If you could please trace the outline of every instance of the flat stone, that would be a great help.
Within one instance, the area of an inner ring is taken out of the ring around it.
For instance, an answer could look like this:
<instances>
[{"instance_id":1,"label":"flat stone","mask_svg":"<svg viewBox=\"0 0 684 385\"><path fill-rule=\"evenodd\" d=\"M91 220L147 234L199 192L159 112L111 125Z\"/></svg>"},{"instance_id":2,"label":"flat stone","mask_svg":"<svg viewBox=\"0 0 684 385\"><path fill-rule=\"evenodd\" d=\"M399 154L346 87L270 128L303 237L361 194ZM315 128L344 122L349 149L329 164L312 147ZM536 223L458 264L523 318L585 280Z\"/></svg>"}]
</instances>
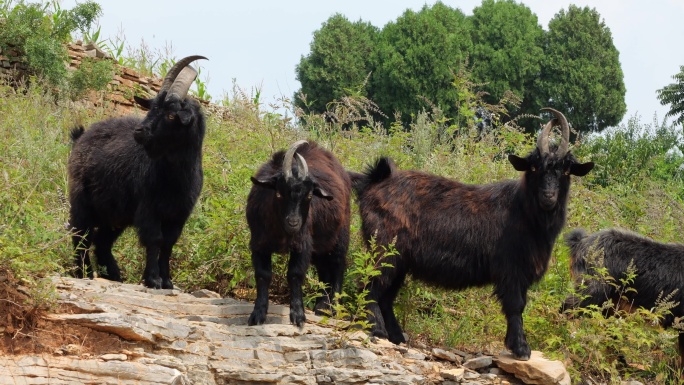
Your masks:
<instances>
[{"instance_id":1,"label":"flat stone","mask_svg":"<svg viewBox=\"0 0 684 385\"><path fill-rule=\"evenodd\" d=\"M464 377L465 369L463 368L457 368L453 369L441 370L439 373L444 379L451 380L458 382L460 382Z\"/></svg>"},{"instance_id":2,"label":"flat stone","mask_svg":"<svg viewBox=\"0 0 684 385\"><path fill-rule=\"evenodd\" d=\"M501 354L494 359L497 366L507 372L513 374L518 378L527 384L562 385L571 385L570 377L564 365L559 361L554 361L544 358L542 353L538 351L532 351L529 361L521 361L516 359L509 353Z\"/></svg>"},{"instance_id":3,"label":"flat stone","mask_svg":"<svg viewBox=\"0 0 684 385\"><path fill-rule=\"evenodd\" d=\"M463 363L463 366L467 368L472 370L476 370L487 367L492 365L493 361L492 356L482 356L476 357L470 359Z\"/></svg>"},{"instance_id":4,"label":"flat stone","mask_svg":"<svg viewBox=\"0 0 684 385\"><path fill-rule=\"evenodd\" d=\"M437 348L433 348L432 351L432 355L437 358L449 361L460 365L462 362L462 358L458 355L454 353L441 349Z\"/></svg>"}]
</instances>

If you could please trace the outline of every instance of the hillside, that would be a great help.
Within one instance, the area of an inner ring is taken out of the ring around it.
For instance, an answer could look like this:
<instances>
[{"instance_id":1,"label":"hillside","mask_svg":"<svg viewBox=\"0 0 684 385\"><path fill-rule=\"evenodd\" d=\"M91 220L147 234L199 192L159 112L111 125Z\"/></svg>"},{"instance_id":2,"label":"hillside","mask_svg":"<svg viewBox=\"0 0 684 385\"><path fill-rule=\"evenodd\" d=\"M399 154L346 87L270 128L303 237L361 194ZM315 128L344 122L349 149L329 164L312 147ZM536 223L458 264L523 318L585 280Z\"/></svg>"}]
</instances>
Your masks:
<instances>
[{"instance_id":1,"label":"hillside","mask_svg":"<svg viewBox=\"0 0 684 385\"><path fill-rule=\"evenodd\" d=\"M481 137L467 130L448 139L439 134L454 129L430 114L418 116L410 132L396 131L389 135L386 130L373 124L342 131L343 119L338 125L326 123L322 116L299 114L303 126L295 126L292 117L277 115L254 103L250 96L236 91L225 107L212 107L207 135L204 147L205 184L199 201L175 250L172 262L173 281L188 294L201 289L217 292L220 297L251 302L254 298L253 276L247 244L249 236L244 217L244 203L251 184L248 179L269 155L299 138L314 139L335 153L347 169L360 170L379 155L391 155L402 168L415 168L474 184L519 177L504 157L510 152L524 156L536 142L513 124ZM87 125L113 113L108 103L88 108L61 100L34 84L17 89L4 85L0 87L0 159L3 184L0 188L0 268L19 279L31 308L55 309L61 288L55 288L53 274L68 275L71 264L71 243L68 228L66 161L69 151L69 130L77 123ZM676 334L649 326L650 319L637 314L618 319L591 318L571 319L558 313L559 305L572 288L567 267L567 249L558 241L547 276L530 291L524 322L531 347L565 363L573 378L605 379L637 377L645 382L665 383L670 376L676 377L674 342ZM573 150L581 160L594 160L598 166L586 177L573 179L566 229L583 227L591 231L616 226L632 229L662 241L678 241L684 218L678 164L663 151L647 151L640 147L644 137L652 144L665 133L643 136L650 129L636 120L635 126L617 132L611 141L603 144L599 138L576 143ZM501 352L506 323L488 287L455 293L426 287L411 281L398 299L397 312L413 346L436 347L472 352ZM138 284L145 259L131 230L116 244L114 253L128 284ZM283 303L288 299L285 278L286 258L279 256L274 261L273 301ZM360 240L358 215L353 216L350 261L365 254ZM30 334L38 320L21 324L14 332ZM314 274L306 287L308 305L315 291ZM353 294L356 283L347 281L344 290ZM4 330L4 339L16 335ZM354 302L344 304L354 310ZM104 353L95 349L89 355ZM617 359L623 356L628 366Z\"/></svg>"}]
</instances>

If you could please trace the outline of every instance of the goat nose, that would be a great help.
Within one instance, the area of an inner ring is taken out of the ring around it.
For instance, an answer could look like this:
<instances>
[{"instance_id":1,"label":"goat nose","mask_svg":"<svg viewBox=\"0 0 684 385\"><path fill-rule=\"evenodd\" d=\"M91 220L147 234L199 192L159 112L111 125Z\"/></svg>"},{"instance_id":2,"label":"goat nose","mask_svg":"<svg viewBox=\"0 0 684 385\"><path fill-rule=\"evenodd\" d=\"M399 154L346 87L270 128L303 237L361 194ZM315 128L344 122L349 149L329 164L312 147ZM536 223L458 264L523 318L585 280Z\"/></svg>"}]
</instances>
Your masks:
<instances>
[{"instance_id":1,"label":"goat nose","mask_svg":"<svg viewBox=\"0 0 684 385\"><path fill-rule=\"evenodd\" d=\"M287 221L289 225L293 227L298 226L300 222L298 218L287 218L289 219Z\"/></svg>"}]
</instances>

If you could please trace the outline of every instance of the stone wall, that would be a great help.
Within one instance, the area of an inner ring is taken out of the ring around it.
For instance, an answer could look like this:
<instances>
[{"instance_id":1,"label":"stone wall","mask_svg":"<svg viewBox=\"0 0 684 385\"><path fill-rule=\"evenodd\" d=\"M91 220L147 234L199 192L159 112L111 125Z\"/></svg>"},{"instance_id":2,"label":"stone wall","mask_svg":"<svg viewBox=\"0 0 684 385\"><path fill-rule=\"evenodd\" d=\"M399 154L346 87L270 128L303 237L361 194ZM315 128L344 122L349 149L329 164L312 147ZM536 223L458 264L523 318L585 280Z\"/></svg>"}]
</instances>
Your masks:
<instances>
[{"instance_id":1,"label":"stone wall","mask_svg":"<svg viewBox=\"0 0 684 385\"><path fill-rule=\"evenodd\" d=\"M115 73L105 92L90 92L82 102L88 107L105 107L117 113L129 113L136 109L132 95L147 96L152 96L158 92L162 82L160 78L145 76L134 70L115 63ZM0 50L0 78L10 79L15 81L23 79L28 73L28 68L24 57L19 49L11 48L4 51ZM83 44L80 40L67 45L69 60L67 64L69 69L78 69L83 59L89 57L98 60L115 60L93 44Z\"/></svg>"}]
</instances>

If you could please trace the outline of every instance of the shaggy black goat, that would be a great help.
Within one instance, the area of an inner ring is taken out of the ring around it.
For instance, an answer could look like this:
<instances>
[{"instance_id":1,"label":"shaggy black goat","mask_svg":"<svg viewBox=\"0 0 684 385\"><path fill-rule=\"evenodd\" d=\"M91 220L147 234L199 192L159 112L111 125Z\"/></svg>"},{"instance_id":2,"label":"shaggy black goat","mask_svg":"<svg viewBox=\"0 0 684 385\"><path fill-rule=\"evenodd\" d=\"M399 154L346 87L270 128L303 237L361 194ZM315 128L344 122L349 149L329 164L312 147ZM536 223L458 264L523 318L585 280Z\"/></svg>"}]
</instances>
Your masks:
<instances>
[{"instance_id":1,"label":"shaggy black goat","mask_svg":"<svg viewBox=\"0 0 684 385\"><path fill-rule=\"evenodd\" d=\"M143 277L144 285L153 288L173 288L168 265L172 249L179 237L201 191L203 180L201 147L205 132L205 121L198 102L185 96L197 73L189 64L194 60L207 59L202 56L191 56L178 61L169 71L162 84L159 94L153 99L134 98L138 104L149 111L144 118L128 117L113 118L95 123L88 130L78 127L72 131L73 148L68 161L70 212L70 225L74 231L72 239L75 249L76 277L94 277L88 249L93 245L98 265L106 270L100 276L115 281L121 281L120 271L111 251L113 244L128 226L136 226L140 242L146 250L146 265Z\"/></svg>"},{"instance_id":2,"label":"shaggy black goat","mask_svg":"<svg viewBox=\"0 0 684 385\"><path fill-rule=\"evenodd\" d=\"M654 309L658 301L667 298L677 304L661 321L661 325L666 328L672 326L676 318L684 317L684 244L670 244L660 243L635 233L616 229L605 230L589 235L582 229L575 229L566 235L565 240L570 249L571 265L571 274L578 285L583 282L583 286L577 288L578 296L571 295L564 302L562 310L596 305L600 308L605 301L613 302L613 309L631 311L641 307L648 309ZM625 290L619 282L625 278L630 265L637 277L627 286L637 291ZM606 280L597 275L596 268L606 268L608 275L616 280L617 286L609 284ZM680 332L678 338L679 352L684 365L684 332ZM612 315L606 311L605 316Z\"/></svg>"},{"instance_id":3,"label":"shaggy black goat","mask_svg":"<svg viewBox=\"0 0 684 385\"><path fill-rule=\"evenodd\" d=\"M268 306L268 292L272 275L272 263L271 258L273 253L290 253L287 275L291 298L290 321L300 327L305 321L302 293L303 279L311 262L316 268L319 278L330 290L318 299L315 308L317 313L329 307L329 299L341 291L349 240L351 183L350 177L333 154L313 143L298 141L287 150L275 153L269 161L264 164L252 179L253 185L248 197L246 215L251 234L250 246L257 287L257 296L254 308L248 320L249 325L261 324L265 322ZM297 162L292 162L296 155Z\"/></svg>"},{"instance_id":4,"label":"shaggy black goat","mask_svg":"<svg viewBox=\"0 0 684 385\"><path fill-rule=\"evenodd\" d=\"M352 174L353 186L358 196L364 239L368 242L374 235L378 245L386 246L396 239L395 247L400 254L384 259L394 267L382 268L382 274L371 283L369 298L375 302L369 306L374 318L373 335L387 338L397 344L405 341L401 328L393 312L393 303L407 275L437 286L454 289L493 284L495 294L500 301L507 320L506 346L519 360L529 359L530 350L524 334L522 318L528 287L542 277L546 270L555 240L565 222L567 200L571 174L583 176L593 168L593 162L580 164L568 150L569 125L562 113L546 108L557 117L547 123L538 138L537 147L525 158L509 155L508 159L516 170L524 172L521 180L510 180L484 185L468 185L449 179L417 171L397 170L390 159L382 158L364 174ZM558 148L549 149L549 133L555 121L561 123L563 138Z\"/></svg>"}]
</instances>

